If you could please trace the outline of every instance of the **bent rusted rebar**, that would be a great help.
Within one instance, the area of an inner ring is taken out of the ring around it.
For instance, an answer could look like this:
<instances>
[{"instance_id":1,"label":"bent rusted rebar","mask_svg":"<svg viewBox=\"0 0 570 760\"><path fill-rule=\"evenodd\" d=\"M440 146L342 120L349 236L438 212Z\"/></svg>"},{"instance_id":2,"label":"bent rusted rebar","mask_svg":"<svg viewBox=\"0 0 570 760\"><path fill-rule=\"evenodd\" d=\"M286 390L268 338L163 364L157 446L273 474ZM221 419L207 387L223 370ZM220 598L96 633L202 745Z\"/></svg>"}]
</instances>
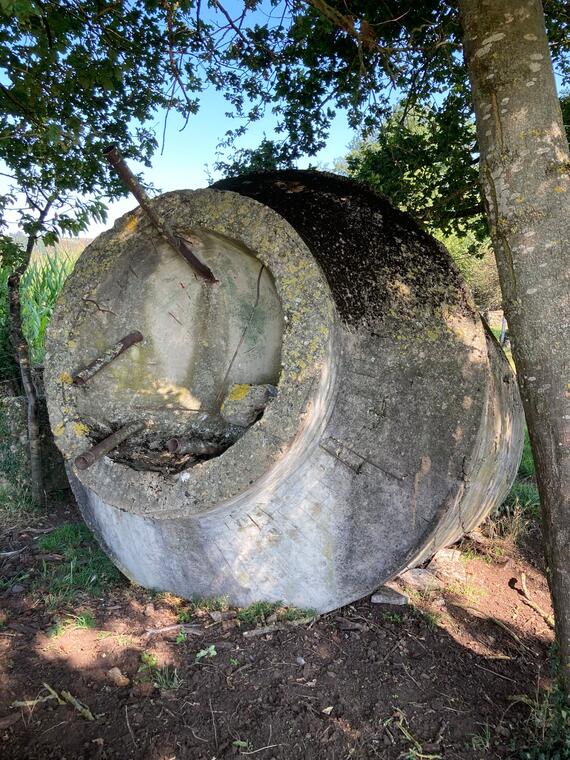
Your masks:
<instances>
[{"instance_id":1,"label":"bent rusted rebar","mask_svg":"<svg viewBox=\"0 0 570 760\"><path fill-rule=\"evenodd\" d=\"M72 374L72 380L75 385L84 385L97 373L102 369L107 366L126 350L144 339L142 333L138 331L133 331L121 339L115 344L81 370L77 371Z\"/></svg>"},{"instance_id":2,"label":"bent rusted rebar","mask_svg":"<svg viewBox=\"0 0 570 760\"><path fill-rule=\"evenodd\" d=\"M87 469L100 459L118 446L128 438L144 429L146 426L144 422L129 423L110 435L102 441L76 457L74 461L76 467L81 470Z\"/></svg>"},{"instance_id":3,"label":"bent rusted rebar","mask_svg":"<svg viewBox=\"0 0 570 760\"><path fill-rule=\"evenodd\" d=\"M176 251L192 266L196 273L208 281L214 283L218 281L208 266L199 260L185 241L175 235L167 224L162 221L153 209L150 199L136 177L131 171L120 152L114 144L104 149L104 154L112 167L117 173L126 187L134 196L150 221L155 228Z\"/></svg>"}]
</instances>

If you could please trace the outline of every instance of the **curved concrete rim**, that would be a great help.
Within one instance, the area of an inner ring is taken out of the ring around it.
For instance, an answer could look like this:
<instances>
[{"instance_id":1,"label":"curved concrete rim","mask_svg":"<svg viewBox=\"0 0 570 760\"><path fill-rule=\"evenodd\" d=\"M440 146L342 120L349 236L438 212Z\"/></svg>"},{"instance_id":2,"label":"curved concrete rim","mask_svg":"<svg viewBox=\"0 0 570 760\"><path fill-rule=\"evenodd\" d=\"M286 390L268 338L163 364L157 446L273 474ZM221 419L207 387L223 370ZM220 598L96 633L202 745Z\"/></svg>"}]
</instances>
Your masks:
<instances>
[{"instance_id":1,"label":"curved concrete rim","mask_svg":"<svg viewBox=\"0 0 570 760\"><path fill-rule=\"evenodd\" d=\"M320 268L295 230L278 214L254 200L236 194L214 190L169 192L153 201L156 211L183 235L202 230L222 236L245 248L262 262L272 275L285 317L282 350L282 367L276 399L267 406L263 418L221 455L176 475L136 470L105 457L87 470L74 472L79 481L102 499L122 509L159 518L171 518L232 504L237 500L254 496L257 482L277 477L283 468L295 468L295 456L300 455L326 420L328 403L334 386L334 306L329 289ZM86 249L66 286L48 335L46 382L52 391L49 396L50 417L57 444L68 462L91 445L82 421L74 415L73 396L85 391L69 384L69 376L76 367L69 366L69 346L79 319L93 318L85 305L86 293L90 303L97 299L97 286L92 280L112 275L117 264L116 249L131 251L141 236L160 243L139 209L118 219L111 231L105 233ZM176 218L168 219L168 210L173 197L179 202Z\"/></svg>"}]
</instances>

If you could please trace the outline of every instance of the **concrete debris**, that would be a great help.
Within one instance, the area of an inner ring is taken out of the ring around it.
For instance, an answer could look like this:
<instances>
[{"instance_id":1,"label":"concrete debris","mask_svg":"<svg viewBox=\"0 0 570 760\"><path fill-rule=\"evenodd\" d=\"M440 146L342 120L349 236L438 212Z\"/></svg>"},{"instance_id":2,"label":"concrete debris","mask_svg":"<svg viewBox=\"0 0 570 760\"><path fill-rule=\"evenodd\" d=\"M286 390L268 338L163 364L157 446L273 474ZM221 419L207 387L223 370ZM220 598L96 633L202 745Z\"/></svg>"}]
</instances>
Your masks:
<instances>
[{"instance_id":1,"label":"concrete debris","mask_svg":"<svg viewBox=\"0 0 570 760\"><path fill-rule=\"evenodd\" d=\"M462 583L466 582L466 569L461 557L461 551L454 549L442 549L436 553L429 564L427 569L436 575L439 579L445 583L451 583L455 582Z\"/></svg>"},{"instance_id":2,"label":"concrete debris","mask_svg":"<svg viewBox=\"0 0 570 760\"><path fill-rule=\"evenodd\" d=\"M221 412L225 420L231 424L243 427L248 427L256 421L268 402L276 396L277 390L274 385L267 384L261 385L235 384L230 389L222 405Z\"/></svg>"},{"instance_id":3,"label":"concrete debris","mask_svg":"<svg viewBox=\"0 0 570 760\"><path fill-rule=\"evenodd\" d=\"M236 618L237 612L233 610L223 611L214 610L209 612L210 618L215 622L220 622Z\"/></svg>"},{"instance_id":4,"label":"concrete debris","mask_svg":"<svg viewBox=\"0 0 570 760\"><path fill-rule=\"evenodd\" d=\"M428 592L440 588L442 585L440 581L430 570L421 568L415 568L407 571L399 576L400 580L409 588L420 592Z\"/></svg>"},{"instance_id":5,"label":"concrete debris","mask_svg":"<svg viewBox=\"0 0 570 760\"><path fill-rule=\"evenodd\" d=\"M371 603L375 604L404 605L408 604L409 600L407 596L396 591L386 586L382 586L371 596Z\"/></svg>"}]
</instances>

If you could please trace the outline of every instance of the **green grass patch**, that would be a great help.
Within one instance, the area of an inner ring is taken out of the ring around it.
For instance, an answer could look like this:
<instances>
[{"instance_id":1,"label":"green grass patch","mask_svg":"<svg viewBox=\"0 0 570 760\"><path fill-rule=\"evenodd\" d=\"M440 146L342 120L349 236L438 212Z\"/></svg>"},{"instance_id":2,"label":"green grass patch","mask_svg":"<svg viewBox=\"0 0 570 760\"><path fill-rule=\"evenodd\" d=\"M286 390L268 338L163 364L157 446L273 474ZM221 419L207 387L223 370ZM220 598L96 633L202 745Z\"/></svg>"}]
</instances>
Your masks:
<instances>
[{"instance_id":1,"label":"green grass patch","mask_svg":"<svg viewBox=\"0 0 570 760\"><path fill-rule=\"evenodd\" d=\"M399 625L403 624L404 620L403 616L401 614L393 612L383 612L382 615L382 620L390 624Z\"/></svg>"},{"instance_id":2,"label":"green grass patch","mask_svg":"<svg viewBox=\"0 0 570 760\"><path fill-rule=\"evenodd\" d=\"M45 353L45 334L58 297L66 280L73 268L74 262L64 255L48 255L34 261L27 269L22 278L21 285L22 313L22 326L30 351L30 357L33 365L42 364Z\"/></svg>"},{"instance_id":3,"label":"green grass patch","mask_svg":"<svg viewBox=\"0 0 570 760\"><path fill-rule=\"evenodd\" d=\"M248 624L264 623L269 616L276 610L279 605L275 603L263 602L255 602L247 607L240 610L237 615L237 619L241 622Z\"/></svg>"},{"instance_id":4,"label":"green grass patch","mask_svg":"<svg viewBox=\"0 0 570 760\"><path fill-rule=\"evenodd\" d=\"M142 652L140 664L138 671L139 680L152 683L157 688L163 690L176 690L182 685L183 680L180 676L176 667L170 666L159 667L156 657L152 653Z\"/></svg>"},{"instance_id":5,"label":"green grass patch","mask_svg":"<svg viewBox=\"0 0 570 760\"><path fill-rule=\"evenodd\" d=\"M526 727L528 735L524 745L518 752L516 756L520 760L568 760L570 756L570 695L565 693L556 685L553 689L540 693L533 697L522 695L513 697L512 701L524 703L530 708L530 712Z\"/></svg>"},{"instance_id":6,"label":"green grass patch","mask_svg":"<svg viewBox=\"0 0 570 760\"><path fill-rule=\"evenodd\" d=\"M526 519L538 520L540 516L540 499L535 480L535 467L531 449L528 431L525 430L525 435L523 452L517 475L510 492L502 503L494 512L493 519L508 519L516 515Z\"/></svg>"},{"instance_id":7,"label":"green grass patch","mask_svg":"<svg viewBox=\"0 0 570 760\"><path fill-rule=\"evenodd\" d=\"M430 630L434 630L440 626L442 621L441 615L435 612L430 611L426 610L417 610L418 614L420 618L427 626Z\"/></svg>"},{"instance_id":8,"label":"green grass patch","mask_svg":"<svg viewBox=\"0 0 570 760\"><path fill-rule=\"evenodd\" d=\"M519 466L517 478L531 478L535 476L535 466L533 458L528 430L525 429L525 435L522 458Z\"/></svg>"},{"instance_id":9,"label":"green grass patch","mask_svg":"<svg viewBox=\"0 0 570 760\"><path fill-rule=\"evenodd\" d=\"M536 519L540 519L540 499L538 489L535 483L531 481L516 480L509 494L499 509L499 514L511 514L514 510L517 504L521 506L524 516Z\"/></svg>"},{"instance_id":10,"label":"green grass patch","mask_svg":"<svg viewBox=\"0 0 570 760\"><path fill-rule=\"evenodd\" d=\"M454 582L449 584L444 591L452 595L463 597L472 602L478 602L482 597L486 596L487 592L486 590L480 586L467 582Z\"/></svg>"},{"instance_id":11,"label":"green grass patch","mask_svg":"<svg viewBox=\"0 0 570 760\"><path fill-rule=\"evenodd\" d=\"M35 589L49 609L57 609L72 603L79 592L96 595L118 583L124 578L98 546L87 526L81 523L66 523L38 540L38 546L42 552L57 554L63 556L63 561L54 562L43 561L41 574Z\"/></svg>"},{"instance_id":12,"label":"green grass patch","mask_svg":"<svg viewBox=\"0 0 570 760\"><path fill-rule=\"evenodd\" d=\"M243 623L250 624L265 623L268 617L275 615L277 621L282 622L291 622L308 617L316 616L315 610L284 606L281 602L274 603L261 601L253 603L247 607L240 610L237 615L237 619Z\"/></svg>"},{"instance_id":13,"label":"green grass patch","mask_svg":"<svg viewBox=\"0 0 570 760\"><path fill-rule=\"evenodd\" d=\"M226 612L229 608L229 601L227 596L221 596L209 598L197 598L193 600L185 607L179 610L177 614L178 622L183 623L187 623L195 616L203 615L213 611Z\"/></svg>"},{"instance_id":14,"label":"green grass patch","mask_svg":"<svg viewBox=\"0 0 570 760\"><path fill-rule=\"evenodd\" d=\"M64 619L57 619L53 626L49 630L47 635L53 638L60 636L67 630L79 630L92 629L96 627L96 620L90 611L83 611L76 615L69 615Z\"/></svg>"},{"instance_id":15,"label":"green grass patch","mask_svg":"<svg viewBox=\"0 0 570 760\"><path fill-rule=\"evenodd\" d=\"M58 297L66 280L73 268L74 259L62 253L56 252L35 258L28 267L21 280L20 295L22 314L22 327L30 349L30 357L33 365L41 364L45 353L45 333ZM13 359L9 336L8 287L9 267L1 267L0 272L0 379L12 378L17 368Z\"/></svg>"}]
</instances>

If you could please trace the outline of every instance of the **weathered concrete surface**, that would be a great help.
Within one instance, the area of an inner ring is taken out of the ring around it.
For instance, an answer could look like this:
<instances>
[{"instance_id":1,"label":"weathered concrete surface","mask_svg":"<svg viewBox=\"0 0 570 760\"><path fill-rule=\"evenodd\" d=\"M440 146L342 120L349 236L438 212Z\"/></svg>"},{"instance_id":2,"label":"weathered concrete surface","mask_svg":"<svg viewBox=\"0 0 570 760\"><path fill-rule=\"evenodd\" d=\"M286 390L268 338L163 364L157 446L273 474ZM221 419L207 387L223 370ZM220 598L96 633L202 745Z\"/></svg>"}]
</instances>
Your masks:
<instances>
[{"instance_id":1,"label":"weathered concrete surface","mask_svg":"<svg viewBox=\"0 0 570 760\"><path fill-rule=\"evenodd\" d=\"M85 251L68 283L51 325L46 363L51 422L83 514L118 565L141 584L186 596L227 594L238 605L265 598L325 611L355 600L471 529L504 496L516 472L522 445L522 413L511 371L491 337L487 335L457 271L441 246L382 198L342 178L310 172L284 172L229 180L210 190L166 194L154 201L156 210L183 236L192 240L221 283L215 287L196 280L155 237L139 211L124 217ZM263 416L222 454L175 474L136 469L107 457L85 472L75 472L71 460L101 434L142 417L161 435L183 436L189 425L186 413L217 415L233 386L277 384L277 396L267 404ZM69 374L133 328L149 336L81 389L69 385ZM267 320L260 320L256 275L266 279ZM235 287L246 255L252 275L242 287ZM250 347L244 347L250 325L265 323ZM255 367L245 352L252 349L260 357ZM166 317L175 298L177 320ZM193 300L189 307L179 292L188 290Z\"/></svg>"}]
</instances>

